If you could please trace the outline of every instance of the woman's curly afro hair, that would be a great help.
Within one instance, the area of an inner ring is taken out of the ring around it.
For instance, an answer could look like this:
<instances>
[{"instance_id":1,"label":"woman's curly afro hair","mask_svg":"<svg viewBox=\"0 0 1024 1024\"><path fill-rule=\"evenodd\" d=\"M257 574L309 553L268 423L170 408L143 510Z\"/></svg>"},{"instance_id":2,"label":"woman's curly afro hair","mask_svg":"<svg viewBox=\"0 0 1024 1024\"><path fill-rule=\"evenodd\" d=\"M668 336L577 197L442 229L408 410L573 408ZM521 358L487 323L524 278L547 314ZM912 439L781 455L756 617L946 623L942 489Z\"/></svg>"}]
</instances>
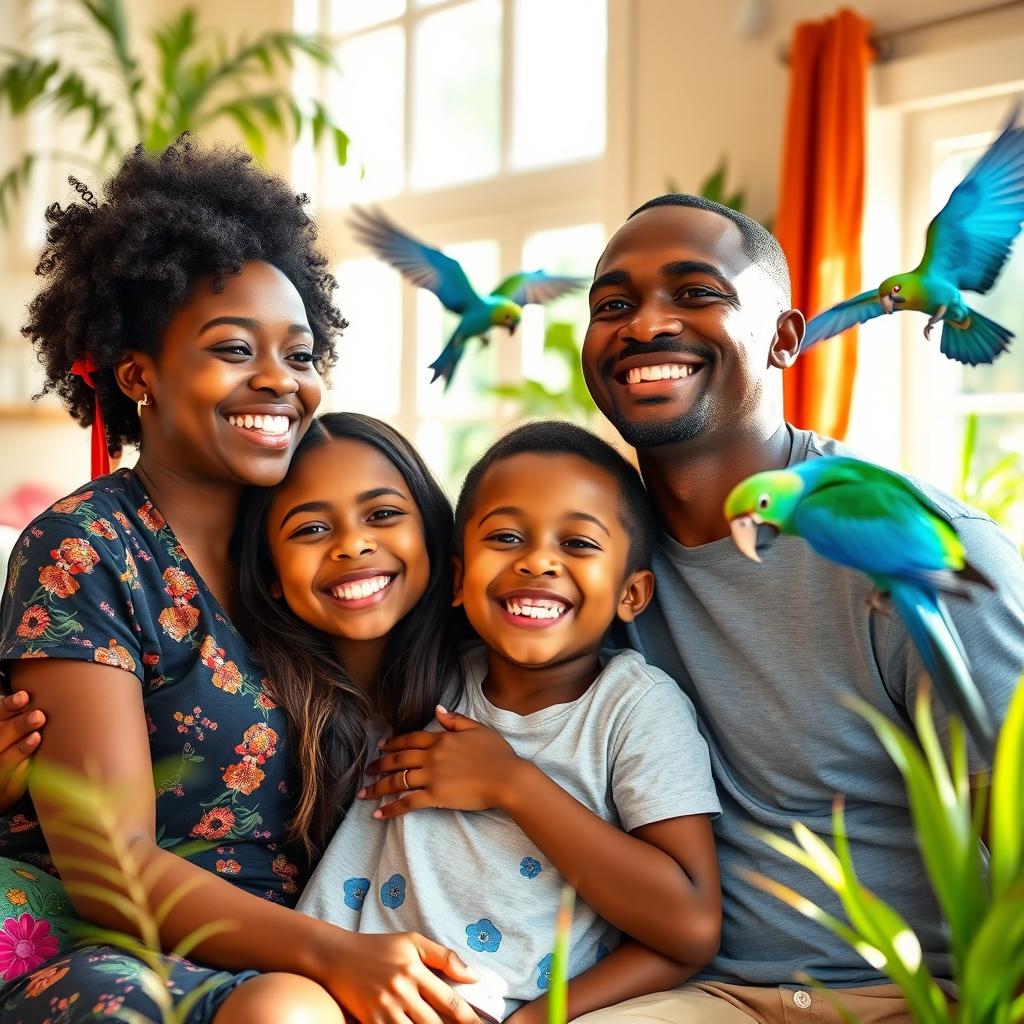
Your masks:
<instances>
[{"instance_id":1,"label":"woman's curly afro hair","mask_svg":"<svg viewBox=\"0 0 1024 1024\"><path fill-rule=\"evenodd\" d=\"M95 397L100 401L111 452L140 441L139 423L134 405L119 389L112 368L131 349L156 355L168 321L201 276L214 274L214 289L222 289L225 275L238 273L246 261L265 260L287 276L301 296L313 334L315 364L322 374L336 362L335 339L346 324L331 298L336 282L316 244L316 226L303 209L309 198L295 195L285 181L255 166L250 156L235 148L202 148L186 133L156 156L137 146L103 187L102 202L90 204L91 194L80 188L86 201L48 207L46 244L35 272L47 282L30 305L22 333L33 342L46 373L44 392L56 392L79 423L88 427L93 421ZM73 362L90 355L96 364L96 392L71 371Z\"/></svg>"}]
</instances>

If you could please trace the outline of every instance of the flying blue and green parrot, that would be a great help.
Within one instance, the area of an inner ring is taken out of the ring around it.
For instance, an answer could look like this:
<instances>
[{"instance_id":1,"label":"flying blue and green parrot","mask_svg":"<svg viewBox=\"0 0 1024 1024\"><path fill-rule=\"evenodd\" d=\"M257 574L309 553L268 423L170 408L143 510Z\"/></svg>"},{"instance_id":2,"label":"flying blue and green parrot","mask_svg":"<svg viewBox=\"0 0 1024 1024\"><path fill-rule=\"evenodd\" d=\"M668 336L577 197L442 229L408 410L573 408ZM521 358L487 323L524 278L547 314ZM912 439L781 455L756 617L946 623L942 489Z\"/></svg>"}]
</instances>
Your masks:
<instances>
[{"instance_id":1,"label":"flying blue and green parrot","mask_svg":"<svg viewBox=\"0 0 1024 1024\"><path fill-rule=\"evenodd\" d=\"M802 351L853 326L895 311L916 310L929 315L923 333L928 340L935 325L942 323L940 351L949 358L968 365L988 364L1009 347L1013 333L969 306L960 292L964 290L985 294L993 286L1004 265L1024 219L1024 126L1018 126L1019 103L1014 108L1004 129L951 194L946 204L928 226L924 256L915 270L886 278L877 289L859 294L820 313L808 323Z\"/></svg>"},{"instance_id":2,"label":"flying blue and green parrot","mask_svg":"<svg viewBox=\"0 0 1024 1024\"><path fill-rule=\"evenodd\" d=\"M754 561L777 534L802 537L818 554L834 562L864 572L876 586L868 600L871 607L886 611L882 596L889 594L948 710L960 716L980 753L989 757L993 753L996 736L992 716L971 675L967 657L941 595L969 596L967 581L991 588L991 583L966 560L963 545L950 524L938 514L925 495L905 478L875 465L848 457L833 456L810 460L787 469L757 473L737 485L726 498L725 511L736 545Z\"/></svg>"},{"instance_id":3,"label":"flying blue and green parrot","mask_svg":"<svg viewBox=\"0 0 1024 1024\"><path fill-rule=\"evenodd\" d=\"M513 274L500 283L489 295L481 296L471 286L461 265L453 258L405 233L380 211L370 212L354 207L355 218L350 222L357 237L416 286L432 291L446 308L461 318L454 332L438 358L429 366L434 372L431 383L441 377L447 390L469 339L480 336L485 344L491 327L505 327L512 335L522 318L522 306L529 303L541 304L555 299L588 283L581 277L548 275L542 270Z\"/></svg>"}]
</instances>

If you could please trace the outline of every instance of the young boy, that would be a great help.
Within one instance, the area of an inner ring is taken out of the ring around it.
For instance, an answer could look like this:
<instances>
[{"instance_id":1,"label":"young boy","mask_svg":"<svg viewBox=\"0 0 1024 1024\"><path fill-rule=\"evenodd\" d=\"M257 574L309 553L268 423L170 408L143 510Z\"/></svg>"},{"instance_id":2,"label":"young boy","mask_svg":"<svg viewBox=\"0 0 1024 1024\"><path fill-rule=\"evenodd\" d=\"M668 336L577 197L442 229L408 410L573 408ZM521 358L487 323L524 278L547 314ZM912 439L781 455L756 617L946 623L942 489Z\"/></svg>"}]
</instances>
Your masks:
<instances>
[{"instance_id":1,"label":"young boy","mask_svg":"<svg viewBox=\"0 0 1024 1024\"><path fill-rule=\"evenodd\" d=\"M647 567L655 525L637 472L603 440L569 423L543 422L523 426L498 441L469 473L456 508L456 605L461 605L484 646L471 650L459 715L441 709L426 730L381 742L382 756L367 768L375 776L334 837L300 902L299 910L363 932L416 930L460 952L482 979L462 992L482 1015L500 1020L515 1012L516 1024L544 1020L540 998L548 986L555 915L564 878L579 892L570 940L569 1017L677 984L713 957L721 928L719 881L709 816L719 813L705 742L697 731L693 708L672 680L630 651L601 654L601 641L613 620L631 621L651 600L654 578Z\"/></svg>"}]
</instances>

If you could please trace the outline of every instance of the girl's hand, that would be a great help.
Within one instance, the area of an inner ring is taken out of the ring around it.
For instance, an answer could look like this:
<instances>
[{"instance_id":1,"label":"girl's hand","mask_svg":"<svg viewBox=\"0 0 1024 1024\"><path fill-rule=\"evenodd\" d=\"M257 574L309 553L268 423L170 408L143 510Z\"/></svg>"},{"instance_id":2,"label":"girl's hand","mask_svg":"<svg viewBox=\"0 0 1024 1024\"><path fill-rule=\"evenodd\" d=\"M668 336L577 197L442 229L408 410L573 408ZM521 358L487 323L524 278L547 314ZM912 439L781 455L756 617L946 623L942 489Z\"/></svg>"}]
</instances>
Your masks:
<instances>
[{"instance_id":1,"label":"girl's hand","mask_svg":"<svg viewBox=\"0 0 1024 1024\"><path fill-rule=\"evenodd\" d=\"M377 934L359 934L333 929L339 939L338 946L327 952L323 970L316 979L329 991L348 1014L367 1024L480 1024L477 1015L470 1005L448 986L439 975L445 975L455 981L470 983L480 980L452 951L415 933Z\"/></svg>"},{"instance_id":2,"label":"girl's hand","mask_svg":"<svg viewBox=\"0 0 1024 1024\"><path fill-rule=\"evenodd\" d=\"M438 705L436 717L444 732L421 731L391 738L380 745L385 754L367 766L367 771L384 777L359 792L359 799L375 799L386 795L407 794L373 812L375 817L387 819L421 808L442 808L466 811L477 811L502 806L503 795L522 761L504 738L494 731L467 717L449 712Z\"/></svg>"},{"instance_id":3,"label":"girl's hand","mask_svg":"<svg viewBox=\"0 0 1024 1024\"><path fill-rule=\"evenodd\" d=\"M21 798L25 791L30 758L40 744L41 736L39 731L45 723L45 715L39 709L28 711L29 694L22 690L0 699L0 812L6 811Z\"/></svg>"}]
</instances>

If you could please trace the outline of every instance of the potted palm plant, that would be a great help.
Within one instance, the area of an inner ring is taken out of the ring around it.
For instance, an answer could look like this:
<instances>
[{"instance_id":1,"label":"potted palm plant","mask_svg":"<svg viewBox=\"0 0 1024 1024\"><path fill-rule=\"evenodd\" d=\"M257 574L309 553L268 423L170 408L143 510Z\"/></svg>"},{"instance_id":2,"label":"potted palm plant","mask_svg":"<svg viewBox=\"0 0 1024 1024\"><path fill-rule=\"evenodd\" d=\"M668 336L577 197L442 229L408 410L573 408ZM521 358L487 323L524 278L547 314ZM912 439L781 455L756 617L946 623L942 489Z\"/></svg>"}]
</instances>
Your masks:
<instances>
[{"instance_id":1,"label":"potted palm plant","mask_svg":"<svg viewBox=\"0 0 1024 1024\"><path fill-rule=\"evenodd\" d=\"M264 157L269 137L293 138L308 131L315 143L327 137L339 165L346 161L348 137L316 98L297 99L280 76L300 56L333 69L334 57L325 37L282 30L230 41L200 28L196 8L185 8L148 32L157 59L144 61L132 47L127 4L122 0L68 0L66 15L38 30L68 43L57 56L44 56L18 48L0 48L0 111L20 120L48 108L61 119L61 149L28 149L9 167L0 166L0 222L7 224L11 207L44 157L54 157L72 169L99 175L110 169L127 147L140 142L150 151L160 151L184 131L201 132L219 122L232 121L257 159Z\"/></svg>"}]
</instances>

